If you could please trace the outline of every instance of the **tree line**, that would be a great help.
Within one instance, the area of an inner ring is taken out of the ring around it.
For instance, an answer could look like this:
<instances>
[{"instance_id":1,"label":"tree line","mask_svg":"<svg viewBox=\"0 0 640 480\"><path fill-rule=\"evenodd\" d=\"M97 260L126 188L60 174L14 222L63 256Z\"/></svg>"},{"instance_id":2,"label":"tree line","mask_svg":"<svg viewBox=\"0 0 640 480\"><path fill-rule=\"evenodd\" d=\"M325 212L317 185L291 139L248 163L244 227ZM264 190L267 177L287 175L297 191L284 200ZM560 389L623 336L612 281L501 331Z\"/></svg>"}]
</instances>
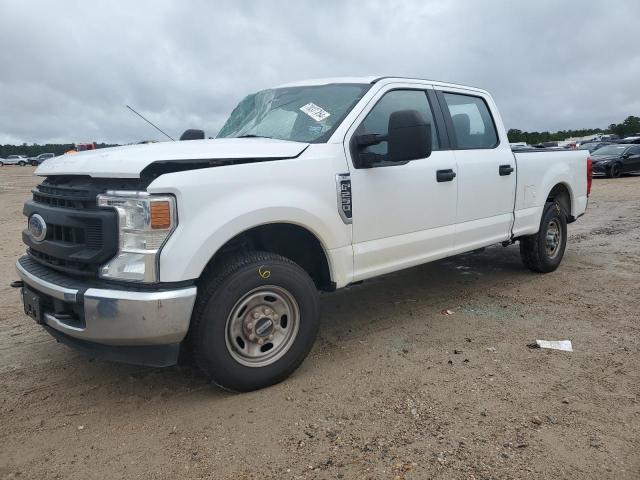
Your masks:
<instances>
[{"instance_id":1,"label":"tree line","mask_svg":"<svg viewBox=\"0 0 640 480\"><path fill-rule=\"evenodd\" d=\"M563 130L556 132L525 132L518 129L509 129L508 136L510 142L525 142L531 145L546 142L561 141L573 137L581 137L598 134L614 134L622 138L633 135L640 134L640 117L634 116L628 116L622 123L616 124L611 124L605 129L598 128L571 130Z\"/></svg>"},{"instance_id":2,"label":"tree line","mask_svg":"<svg viewBox=\"0 0 640 480\"><path fill-rule=\"evenodd\" d=\"M61 155L74 148L74 144L48 144L40 145L35 143L30 145L24 143L21 145L0 145L0 158L5 158L10 155L23 155L29 157L33 157L43 153L53 153L56 155ZM96 148L104 148L118 146L117 144L98 143Z\"/></svg>"},{"instance_id":3,"label":"tree line","mask_svg":"<svg viewBox=\"0 0 640 480\"><path fill-rule=\"evenodd\" d=\"M594 128L590 129L567 130L563 130L556 132L527 132L517 129L509 129L508 136L510 142L525 142L532 145L544 142L561 141L571 137L580 137L597 134L615 134L622 138L628 136L640 134L640 117L634 116L629 116L620 124L610 124L607 129ZM36 156L42 153L53 153L56 155L61 155L74 148L74 144L48 144L40 145L35 143L30 145L24 143L21 145L0 145L0 158L5 158L10 155L24 155L28 157ZM96 148L104 148L118 146L118 144L99 143Z\"/></svg>"}]
</instances>

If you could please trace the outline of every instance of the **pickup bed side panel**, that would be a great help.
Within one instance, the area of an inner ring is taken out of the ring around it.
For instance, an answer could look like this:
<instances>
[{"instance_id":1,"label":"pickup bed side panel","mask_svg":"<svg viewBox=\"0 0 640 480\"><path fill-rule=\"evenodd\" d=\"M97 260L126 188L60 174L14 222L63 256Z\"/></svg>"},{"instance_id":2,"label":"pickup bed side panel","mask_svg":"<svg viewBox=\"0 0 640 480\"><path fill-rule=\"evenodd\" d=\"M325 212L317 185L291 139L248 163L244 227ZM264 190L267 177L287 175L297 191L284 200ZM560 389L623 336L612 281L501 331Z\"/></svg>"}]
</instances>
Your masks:
<instances>
[{"instance_id":1,"label":"pickup bed side panel","mask_svg":"<svg viewBox=\"0 0 640 480\"><path fill-rule=\"evenodd\" d=\"M340 145L310 145L300 158L209 168L167 174L157 178L148 189L151 193L166 192L176 195L178 210L178 226L162 250L160 265L161 281L168 282L198 278L213 255L228 241L237 235L254 227L270 223L288 223L302 226L315 235L320 242L328 259L332 279L340 288L351 281L353 262L351 242L351 226L344 223L338 214L336 174L348 172L344 155Z\"/></svg>"},{"instance_id":2,"label":"pickup bed side panel","mask_svg":"<svg viewBox=\"0 0 640 480\"><path fill-rule=\"evenodd\" d=\"M548 151L515 153L518 169L513 232L514 237L534 234L538 231L544 206L550 192L556 185L561 184L565 186L569 193L571 202L571 215L576 218L584 213L587 205L586 182L586 159L588 155L585 151Z\"/></svg>"}]
</instances>

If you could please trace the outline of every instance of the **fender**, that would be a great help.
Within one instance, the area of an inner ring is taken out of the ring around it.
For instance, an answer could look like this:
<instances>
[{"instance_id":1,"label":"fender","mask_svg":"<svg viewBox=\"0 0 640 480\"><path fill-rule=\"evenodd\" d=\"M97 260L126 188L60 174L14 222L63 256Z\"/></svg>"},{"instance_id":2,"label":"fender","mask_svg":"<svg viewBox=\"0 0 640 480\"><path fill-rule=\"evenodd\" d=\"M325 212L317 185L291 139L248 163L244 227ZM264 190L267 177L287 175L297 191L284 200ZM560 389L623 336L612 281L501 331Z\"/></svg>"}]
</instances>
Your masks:
<instances>
[{"instance_id":1,"label":"fender","mask_svg":"<svg viewBox=\"0 0 640 480\"><path fill-rule=\"evenodd\" d=\"M213 255L230 239L254 227L271 223L289 223L305 228L318 239L327 256L333 281L344 283L336 277L342 277L349 272L338 272L336 265L344 263L345 247L351 252L351 226L344 223L338 213L335 180L335 156L307 159L303 158L185 171L162 175L149 186L148 191L171 193L176 196L178 208L178 226L163 248L160 260L161 281L165 282L197 279ZM334 252L339 252L340 260L334 257Z\"/></svg>"}]
</instances>

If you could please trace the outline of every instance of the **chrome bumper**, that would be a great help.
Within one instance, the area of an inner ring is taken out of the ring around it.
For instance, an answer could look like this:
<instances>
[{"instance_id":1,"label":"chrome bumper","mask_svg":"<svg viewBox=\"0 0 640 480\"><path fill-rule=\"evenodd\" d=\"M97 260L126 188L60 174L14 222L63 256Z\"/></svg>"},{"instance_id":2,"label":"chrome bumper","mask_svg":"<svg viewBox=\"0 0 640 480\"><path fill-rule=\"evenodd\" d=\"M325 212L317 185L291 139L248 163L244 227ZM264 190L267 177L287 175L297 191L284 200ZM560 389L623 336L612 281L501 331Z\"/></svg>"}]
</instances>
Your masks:
<instances>
[{"instance_id":1,"label":"chrome bumper","mask_svg":"<svg viewBox=\"0 0 640 480\"><path fill-rule=\"evenodd\" d=\"M81 305L84 316L84 325L80 326L76 323L65 323L64 319L55 318L51 312L43 311L43 323L49 327L68 336L81 340L100 344L121 346L132 345L140 346L173 344L182 341L187 333L196 296L196 286L170 290L148 291L139 291L93 288L83 289L65 287L40 278L28 271L18 262L15 267L21 279L30 289L66 303Z\"/></svg>"}]
</instances>

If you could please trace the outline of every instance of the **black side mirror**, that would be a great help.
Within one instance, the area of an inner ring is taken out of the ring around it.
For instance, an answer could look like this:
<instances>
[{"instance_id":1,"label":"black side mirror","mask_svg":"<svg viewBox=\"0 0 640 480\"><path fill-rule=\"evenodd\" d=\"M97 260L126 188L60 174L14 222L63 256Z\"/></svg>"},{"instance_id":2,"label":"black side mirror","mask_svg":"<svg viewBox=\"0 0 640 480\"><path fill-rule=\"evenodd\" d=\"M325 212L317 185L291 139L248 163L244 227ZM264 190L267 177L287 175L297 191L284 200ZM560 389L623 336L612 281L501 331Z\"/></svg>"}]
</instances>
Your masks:
<instances>
[{"instance_id":1,"label":"black side mirror","mask_svg":"<svg viewBox=\"0 0 640 480\"><path fill-rule=\"evenodd\" d=\"M425 121L422 115L416 110L402 110L391 113L389 120L387 135L369 134L358 135L355 140L358 151L356 168L367 168L378 162L385 162L401 163L431 156L432 148L431 124ZM372 153L361 153L361 149L387 141L387 153L385 156Z\"/></svg>"},{"instance_id":2,"label":"black side mirror","mask_svg":"<svg viewBox=\"0 0 640 480\"><path fill-rule=\"evenodd\" d=\"M431 126L417 110L403 110L394 112L390 115L388 131L388 156L387 160L393 162L401 162L430 157L432 150L432 145Z\"/></svg>"},{"instance_id":3,"label":"black side mirror","mask_svg":"<svg viewBox=\"0 0 640 480\"><path fill-rule=\"evenodd\" d=\"M181 141L186 140L198 140L205 139L205 133L203 130L193 129L187 129L181 136L179 140Z\"/></svg>"}]
</instances>

